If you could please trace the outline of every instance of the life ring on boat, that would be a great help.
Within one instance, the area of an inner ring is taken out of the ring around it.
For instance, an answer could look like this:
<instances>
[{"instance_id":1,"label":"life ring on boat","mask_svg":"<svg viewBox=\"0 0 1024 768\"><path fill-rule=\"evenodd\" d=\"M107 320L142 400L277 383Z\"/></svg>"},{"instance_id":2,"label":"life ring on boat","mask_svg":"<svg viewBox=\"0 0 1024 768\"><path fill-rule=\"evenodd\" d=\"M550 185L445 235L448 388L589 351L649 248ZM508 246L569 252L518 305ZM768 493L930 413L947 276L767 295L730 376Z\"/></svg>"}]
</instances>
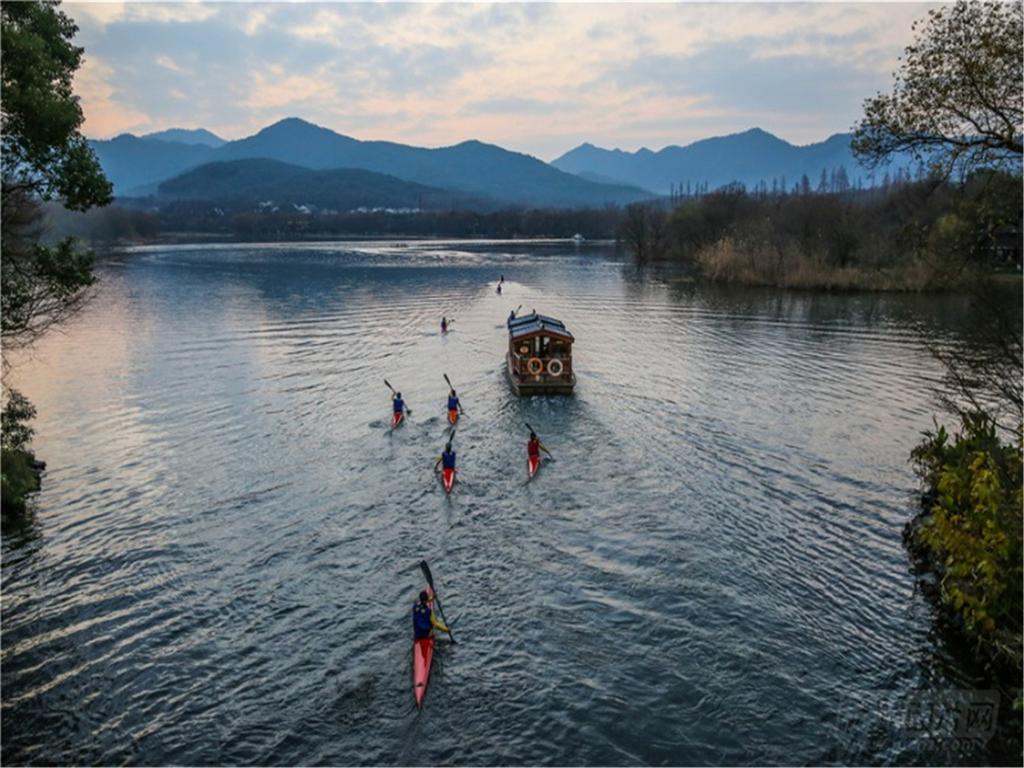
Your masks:
<instances>
[{"instance_id":1,"label":"life ring on boat","mask_svg":"<svg viewBox=\"0 0 1024 768\"><path fill-rule=\"evenodd\" d=\"M548 374L552 376L559 376L563 373L564 369L563 363L557 359L552 359L548 362L547 369Z\"/></svg>"},{"instance_id":2,"label":"life ring on boat","mask_svg":"<svg viewBox=\"0 0 1024 768\"><path fill-rule=\"evenodd\" d=\"M538 375L543 372L544 367L543 362L538 358L534 357L527 360L527 371L532 375Z\"/></svg>"}]
</instances>

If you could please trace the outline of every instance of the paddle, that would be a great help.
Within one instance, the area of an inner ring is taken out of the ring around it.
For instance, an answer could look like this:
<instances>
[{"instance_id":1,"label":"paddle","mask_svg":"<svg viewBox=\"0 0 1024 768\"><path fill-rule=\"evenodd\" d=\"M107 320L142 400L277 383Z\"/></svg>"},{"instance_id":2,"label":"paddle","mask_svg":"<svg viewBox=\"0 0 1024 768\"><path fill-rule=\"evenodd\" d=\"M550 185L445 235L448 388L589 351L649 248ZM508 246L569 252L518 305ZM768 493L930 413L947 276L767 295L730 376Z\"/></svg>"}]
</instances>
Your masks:
<instances>
[{"instance_id":1,"label":"paddle","mask_svg":"<svg viewBox=\"0 0 1024 768\"><path fill-rule=\"evenodd\" d=\"M394 387L390 384L385 377L384 382L393 394L398 394ZM408 415L411 415L411 409L405 406L405 410Z\"/></svg>"},{"instance_id":2,"label":"paddle","mask_svg":"<svg viewBox=\"0 0 1024 768\"><path fill-rule=\"evenodd\" d=\"M541 444L541 449L553 460L554 458L548 449ZM530 424L524 421L524 423L532 433L536 434L536 431L532 428ZM539 441L539 435L538 438Z\"/></svg>"},{"instance_id":3,"label":"paddle","mask_svg":"<svg viewBox=\"0 0 1024 768\"><path fill-rule=\"evenodd\" d=\"M441 602L436 590L431 572L427 563L425 560L421 560L419 565L429 586L434 594L434 598L437 602L439 612L443 621L449 628L449 636L453 644L457 644L451 632L451 626L445 616Z\"/></svg>"}]
</instances>

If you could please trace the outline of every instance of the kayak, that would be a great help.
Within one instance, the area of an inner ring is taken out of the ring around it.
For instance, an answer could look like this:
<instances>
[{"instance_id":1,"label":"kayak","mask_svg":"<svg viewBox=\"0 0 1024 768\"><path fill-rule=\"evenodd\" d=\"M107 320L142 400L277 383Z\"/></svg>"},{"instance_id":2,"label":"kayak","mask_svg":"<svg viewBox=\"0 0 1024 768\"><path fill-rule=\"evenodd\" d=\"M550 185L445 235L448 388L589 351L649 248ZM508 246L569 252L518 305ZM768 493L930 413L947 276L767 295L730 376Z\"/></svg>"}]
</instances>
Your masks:
<instances>
[{"instance_id":1,"label":"kayak","mask_svg":"<svg viewBox=\"0 0 1024 768\"><path fill-rule=\"evenodd\" d=\"M448 419L450 423L454 425L457 421L459 417L459 413L457 409L448 409Z\"/></svg>"},{"instance_id":2,"label":"kayak","mask_svg":"<svg viewBox=\"0 0 1024 768\"><path fill-rule=\"evenodd\" d=\"M417 707L421 706L425 695L429 677L435 641L433 637L414 640L413 653L413 691Z\"/></svg>"},{"instance_id":3,"label":"kayak","mask_svg":"<svg viewBox=\"0 0 1024 768\"><path fill-rule=\"evenodd\" d=\"M426 693L430 672L435 641L432 635L422 639L414 639L413 648L413 692L417 707L421 706ZM428 586L427 590L432 596L432 591Z\"/></svg>"},{"instance_id":4,"label":"kayak","mask_svg":"<svg viewBox=\"0 0 1024 768\"><path fill-rule=\"evenodd\" d=\"M451 493L455 480L456 469L443 468L442 471L442 480L446 493Z\"/></svg>"},{"instance_id":5,"label":"kayak","mask_svg":"<svg viewBox=\"0 0 1024 768\"><path fill-rule=\"evenodd\" d=\"M540 463L540 456L528 456L528 473L530 478L533 478L539 469Z\"/></svg>"},{"instance_id":6,"label":"kayak","mask_svg":"<svg viewBox=\"0 0 1024 768\"><path fill-rule=\"evenodd\" d=\"M392 422L392 428L398 427L402 423L404 416L404 412L394 412Z\"/></svg>"}]
</instances>

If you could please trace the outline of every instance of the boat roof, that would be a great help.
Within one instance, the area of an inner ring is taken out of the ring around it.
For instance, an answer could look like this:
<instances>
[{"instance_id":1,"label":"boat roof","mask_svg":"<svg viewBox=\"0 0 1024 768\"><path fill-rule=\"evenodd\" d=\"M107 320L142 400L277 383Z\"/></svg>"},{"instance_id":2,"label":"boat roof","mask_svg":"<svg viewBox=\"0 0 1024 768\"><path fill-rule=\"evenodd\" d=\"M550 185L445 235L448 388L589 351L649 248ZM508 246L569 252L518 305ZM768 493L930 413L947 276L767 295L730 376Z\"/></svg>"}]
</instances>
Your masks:
<instances>
[{"instance_id":1,"label":"boat roof","mask_svg":"<svg viewBox=\"0 0 1024 768\"><path fill-rule=\"evenodd\" d=\"M508 325L510 337L514 339L543 332L552 335L559 336L573 340L573 336L562 322L551 317L534 312L508 321Z\"/></svg>"}]
</instances>

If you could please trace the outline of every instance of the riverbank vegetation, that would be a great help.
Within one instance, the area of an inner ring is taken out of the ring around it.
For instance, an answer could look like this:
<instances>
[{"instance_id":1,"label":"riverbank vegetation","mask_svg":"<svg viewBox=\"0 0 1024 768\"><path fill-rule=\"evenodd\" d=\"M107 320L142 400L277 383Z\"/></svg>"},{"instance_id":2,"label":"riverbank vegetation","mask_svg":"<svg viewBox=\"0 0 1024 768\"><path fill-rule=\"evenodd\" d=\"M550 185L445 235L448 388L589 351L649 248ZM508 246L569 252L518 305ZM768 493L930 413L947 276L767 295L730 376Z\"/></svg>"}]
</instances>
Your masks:
<instances>
[{"instance_id":1,"label":"riverbank vegetation","mask_svg":"<svg viewBox=\"0 0 1024 768\"><path fill-rule=\"evenodd\" d=\"M0 334L3 343L2 384L2 506L5 513L23 510L27 495L38 488L40 466L28 448L35 409L26 397L8 385L8 353L29 347L50 329L63 323L86 302L88 287L93 284L92 254L79 248L71 237L45 244L44 202L58 199L67 210L81 211L111 202L111 187L79 129L84 118L71 84L82 59L83 50L71 44L78 27L50 1L0 4L4 53L0 63L2 78L2 215L0 230L0 269L2 273L2 300L0 304Z\"/></svg>"},{"instance_id":2,"label":"riverbank vegetation","mask_svg":"<svg viewBox=\"0 0 1024 768\"><path fill-rule=\"evenodd\" d=\"M994 296L978 294L973 303L975 315L981 319L978 336L957 350L932 349L944 366L946 376L936 392L939 403L959 423L951 432L937 422L912 453L912 461L924 488L920 510L907 525L903 538L926 593L937 607L940 624L950 636L964 639L972 662L981 667L982 684L1001 690L1004 708L1002 720L1007 739L1020 741L1020 723L1024 608L1022 557L1024 495L1022 491L1022 451L1024 429L1022 342L1020 305L1011 313Z\"/></svg>"},{"instance_id":3,"label":"riverbank vegetation","mask_svg":"<svg viewBox=\"0 0 1024 768\"><path fill-rule=\"evenodd\" d=\"M1015 269L1020 262L1020 223L1022 197L1019 177L999 171L978 171L962 184L936 179L905 181L874 189L821 194L805 189L783 194L750 193L738 184L704 196L682 200L673 210L638 203L625 209L619 235L641 263L666 262L680 265L709 281L802 288L896 290L934 290L960 286L977 274L1000 268Z\"/></svg>"}]
</instances>

